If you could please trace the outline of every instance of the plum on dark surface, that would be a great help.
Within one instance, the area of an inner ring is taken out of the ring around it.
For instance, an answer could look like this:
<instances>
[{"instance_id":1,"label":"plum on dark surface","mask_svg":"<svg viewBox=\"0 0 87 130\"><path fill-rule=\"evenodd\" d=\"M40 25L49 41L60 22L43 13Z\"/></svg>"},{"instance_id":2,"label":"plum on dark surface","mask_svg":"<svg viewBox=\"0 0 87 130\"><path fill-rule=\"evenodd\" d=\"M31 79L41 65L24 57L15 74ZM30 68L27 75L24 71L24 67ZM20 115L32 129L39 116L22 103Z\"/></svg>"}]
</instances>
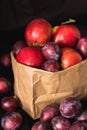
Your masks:
<instances>
[{"instance_id":1,"label":"plum on dark surface","mask_svg":"<svg viewBox=\"0 0 87 130\"><path fill-rule=\"evenodd\" d=\"M59 46L53 42L47 42L42 48L42 50L43 54L46 59L51 59L58 60L60 56L61 51Z\"/></svg>"},{"instance_id":2,"label":"plum on dark surface","mask_svg":"<svg viewBox=\"0 0 87 130\"><path fill-rule=\"evenodd\" d=\"M0 77L0 96L3 95L3 97L5 93L6 95L9 91L10 93L11 88L11 84L10 80L9 80L4 77Z\"/></svg>"},{"instance_id":3,"label":"plum on dark surface","mask_svg":"<svg viewBox=\"0 0 87 130\"><path fill-rule=\"evenodd\" d=\"M12 96L5 96L7 97L3 97L1 100L1 107L4 111L11 112L12 112L18 109L20 105L20 101L16 98Z\"/></svg>"},{"instance_id":4,"label":"plum on dark surface","mask_svg":"<svg viewBox=\"0 0 87 130\"><path fill-rule=\"evenodd\" d=\"M5 130L19 130L20 127L23 121L23 118L21 114L17 112L9 112L11 113L6 113L3 117L2 115L1 122L1 127Z\"/></svg>"},{"instance_id":5,"label":"plum on dark surface","mask_svg":"<svg viewBox=\"0 0 87 130\"><path fill-rule=\"evenodd\" d=\"M83 58L87 58L87 37L83 37L80 39L79 40L77 43L76 49L80 52L83 57Z\"/></svg>"},{"instance_id":6,"label":"plum on dark surface","mask_svg":"<svg viewBox=\"0 0 87 130\"><path fill-rule=\"evenodd\" d=\"M1 55L0 60L0 64L5 67L11 67L11 58L10 53L5 53Z\"/></svg>"},{"instance_id":7,"label":"plum on dark surface","mask_svg":"<svg viewBox=\"0 0 87 130\"><path fill-rule=\"evenodd\" d=\"M73 97L69 97L69 98L64 99L60 104L59 108L61 115L67 118L73 118L80 114L82 107L82 105L80 101Z\"/></svg>"},{"instance_id":8,"label":"plum on dark surface","mask_svg":"<svg viewBox=\"0 0 87 130\"><path fill-rule=\"evenodd\" d=\"M57 116L53 117L53 119L51 121L52 126L53 130L69 130L71 124L69 120L64 117L60 116Z\"/></svg>"},{"instance_id":9,"label":"plum on dark surface","mask_svg":"<svg viewBox=\"0 0 87 130\"><path fill-rule=\"evenodd\" d=\"M31 130L51 130L51 126L48 122L38 121L32 126Z\"/></svg>"},{"instance_id":10,"label":"plum on dark surface","mask_svg":"<svg viewBox=\"0 0 87 130\"><path fill-rule=\"evenodd\" d=\"M25 42L21 40L19 40L15 42L13 46L12 51L14 55L15 57L21 49L27 46Z\"/></svg>"},{"instance_id":11,"label":"plum on dark surface","mask_svg":"<svg viewBox=\"0 0 87 130\"><path fill-rule=\"evenodd\" d=\"M78 117L75 119L82 121L87 121L87 110L83 110L85 111L82 111Z\"/></svg>"},{"instance_id":12,"label":"plum on dark surface","mask_svg":"<svg viewBox=\"0 0 87 130\"><path fill-rule=\"evenodd\" d=\"M69 129L70 130L87 130L87 122L83 121L75 121L71 126Z\"/></svg>"},{"instance_id":13,"label":"plum on dark surface","mask_svg":"<svg viewBox=\"0 0 87 130\"><path fill-rule=\"evenodd\" d=\"M55 103L51 103L53 104L50 104L45 107L41 110L40 119L42 121L51 121L51 119L55 116L59 115L59 105Z\"/></svg>"},{"instance_id":14,"label":"plum on dark surface","mask_svg":"<svg viewBox=\"0 0 87 130\"><path fill-rule=\"evenodd\" d=\"M60 70L60 66L58 62L59 61L57 61L50 59L48 60L46 60L42 66L42 69L50 72L56 72Z\"/></svg>"}]
</instances>

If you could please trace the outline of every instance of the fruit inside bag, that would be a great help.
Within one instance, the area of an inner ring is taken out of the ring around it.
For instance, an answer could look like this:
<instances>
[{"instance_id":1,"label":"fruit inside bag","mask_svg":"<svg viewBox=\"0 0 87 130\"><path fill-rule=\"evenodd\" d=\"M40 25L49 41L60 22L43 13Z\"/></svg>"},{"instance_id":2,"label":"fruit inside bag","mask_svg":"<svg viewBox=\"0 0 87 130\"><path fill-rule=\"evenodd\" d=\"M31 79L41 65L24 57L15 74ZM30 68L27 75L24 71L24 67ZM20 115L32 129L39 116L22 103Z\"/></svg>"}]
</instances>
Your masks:
<instances>
[{"instance_id":1,"label":"fruit inside bag","mask_svg":"<svg viewBox=\"0 0 87 130\"><path fill-rule=\"evenodd\" d=\"M12 67L14 76L14 94L20 99L23 109L34 119L35 119L39 118L41 110L48 104L53 103L53 102L60 103L64 98L72 96L73 97L77 97L75 98L81 99L85 98L87 95L87 68L87 60L82 61L82 62L71 67L65 70L56 72L55 73L51 72L43 71L45 70L38 69L31 67L18 63L11 52Z\"/></svg>"}]
</instances>

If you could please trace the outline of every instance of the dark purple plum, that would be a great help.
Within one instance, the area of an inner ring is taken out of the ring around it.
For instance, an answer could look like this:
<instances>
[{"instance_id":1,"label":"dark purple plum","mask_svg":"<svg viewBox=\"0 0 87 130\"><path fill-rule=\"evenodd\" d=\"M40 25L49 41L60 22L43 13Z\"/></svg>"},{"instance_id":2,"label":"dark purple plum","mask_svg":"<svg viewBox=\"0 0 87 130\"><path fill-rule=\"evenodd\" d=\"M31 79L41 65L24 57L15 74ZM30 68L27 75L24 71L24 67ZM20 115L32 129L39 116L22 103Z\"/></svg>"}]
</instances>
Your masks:
<instances>
[{"instance_id":1,"label":"dark purple plum","mask_svg":"<svg viewBox=\"0 0 87 130\"><path fill-rule=\"evenodd\" d=\"M3 95L8 93L11 89L11 82L7 79L4 77L0 77L0 95Z\"/></svg>"},{"instance_id":2,"label":"dark purple plum","mask_svg":"<svg viewBox=\"0 0 87 130\"><path fill-rule=\"evenodd\" d=\"M75 121L71 126L69 129L70 130L87 130L87 122L83 121Z\"/></svg>"},{"instance_id":3,"label":"dark purple plum","mask_svg":"<svg viewBox=\"0 0 87 130\"><path fill-rule=\"evenodd\" d=\"M77 118L77 120L83 121L87 121L87 110L82 111L81 113Z\"/></svg>"},{"instance_id":4,"label":"dark purple plum","mask_svg":"<svg viewBox=\"0 0 87 130\"><path fill-rule=\"evenodd\" d=\"M80 101L73 97L69 97L69 98L64 99L60 104L59 108L61 115L67 118L73 118L80 114L82 107L82 105Z\"/></svg>"},{"instance_id":5,"label":"dark purple plum","mask_svg":"<svg viewBox=\"0 0 87 130\"><path fill-rule=\"evenodd\" d=\"M59 115L59 105L55 103L51 103L53 104L50 104L44 107L41 112L40 116L40 120L43 121L51 121L51 119L55 116Z\"/></svg>"},{"instance_id":6,"label":"dark purple plum","mask_svg":"<svg viewBox=\"0 0 87 130\"><path fill-rule=\"evenodd\" d=\"M19 130L20 126L22 125L23 119L22 115L20 113L16 112L9 112L11 113L6 113L3 117L2 115L1 122L1 127L5 130Z\"/></svg>"},{"instance_id":7,"label":"dark purple plum","mask_svg":"<svg viewBox=\"0 0 87 130\"><path fill-rule=\"evenodd\" d=\"M58 62L54 60L50 59L48 60L46 60L42 66L42 69L48 71L52 72L56 72L60 70L60 66Z\"/></svg>"},{"instance_id":8,"label":"dark purple plum","mask_svg":"<svg viewBox=\"0 0 87 130\"><path fill-rule=\"evenodd\" d=\"M64 117L60 116L57 116L53 117L53 119L51 121L52 126L53 130L69 130L71 124L69 120Z\"/></svg>"},{"instance_id":9,"label":"dark purple plum","mask_svg":"<svg viewBox=\"0 0 87 130\"><path fill-rule=\"evenodd\" d=\"M0 64L5 67L11 67L11 58L10 53L5 53L1 55L0 60Z\"/></svg>"},{"instance_id":10,"label":"dark purple plum","mask_svg":"<svg viewBox=\"0 0 87 130\"><path fill-rule=\"evenodd\" d=\"M31 130L51 130L51 126L50 123L46 122L38 121L32 126Z\"/></svg>"},{"instance_id":11,"label":"dark purple plum","mask_svg":"<svg viewBox=\"0 0 87 130\"><path fill-rule=\"evenodd\" d=\"M18 99L12 96L5 96L7 97L3 97L1 100L1 107L4 111L11 112L12 112L18 109L20 105L20 103Z\"/></svg>"},{"instance_id":12,"label":"dark purple plum","mask_svg":"<svg viewBox=\"0 0 87 130\"><path fill-rule=\"evenodd\" d=\"M54 44L54 42L47 42L42 48L42 50L43 54L46 59L51 59L58 60L60 56L60 51L61 53L60 48L57 44Z\"/></svg>"},{"instance_id":13,"label":"dark purple plum","mask_svg":"<svg viewBox=\"0 0 87 130\"><path fill-rule=\"evenodd\" d=\"M87 58L87 37L82 37L78 42L76 48L81 54L83 57L83 58Z\"/></svg>"},{"instance_id":14,"label":"dark purple plum","mask_svg":"<svg viewBox=\"0 0 87 130\"><path fill-rule=\"evenodd\" d=\"M12 51L14 55L15 56L16 56L20 50L26 46L26 44L23 40L19 40L15 42L13 46Z\"/></svg>"}]
</instances>

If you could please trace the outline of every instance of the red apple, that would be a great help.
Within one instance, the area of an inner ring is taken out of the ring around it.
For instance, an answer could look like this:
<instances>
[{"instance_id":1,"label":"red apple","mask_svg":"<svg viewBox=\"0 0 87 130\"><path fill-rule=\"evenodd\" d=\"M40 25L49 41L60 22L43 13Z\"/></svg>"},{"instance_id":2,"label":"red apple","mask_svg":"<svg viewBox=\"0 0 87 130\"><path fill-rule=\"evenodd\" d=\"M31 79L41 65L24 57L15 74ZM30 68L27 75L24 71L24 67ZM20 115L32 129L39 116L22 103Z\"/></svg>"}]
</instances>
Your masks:
<instances>
[{"instance_id":1,"label":"red apple","mask_svg":"<svg viewBox=\"0 0 87 130\"><path fill-rule=\"evenodd\" d=\"M35 67L39 67L43 64L44 60L44 57L42 53L42 49L38 47L34 46L29 46L31 47L26 47L20 50L21 51L17 54L16 59L18 62L29 66Z\"/></svg>"},{"instance_id":2,"label":"red apple","mask_svg":"<svg viewBox=\"0 0 87 130\"><path fill-rule=\"evenodd\" d=\"M81 37L80 31L77 26L73 25L65 24L67 25L60 25L57 29L53 36L53 41L57 44L63 47L67 47L65 46L71 47L75 46L77 42Z\"/></svg>"},{"instance_id":3,"label":"red apple","mask_svg":"<svg viewBox=\"0 0 87 130\"><path fill-rule=\"evenodd\" d=\"M27 24L27 25L25 29L25 37L26 41L29 46L35 44L42 46L44 43L45 45L45 42L49 41L51 39L52 33L52 26L51 25L47 20L43 19L37 19L33 20Z\"/></svg>"},{"instance_id":4,"label":"red apple","mask_svg":"<svg viewBox=\"0 0 87 130\"><path fill-rule=\"evenodd\" d=\"M78 53L75 49L68 47L64 47L66 48L62 48L61 53L61 65L62 69L65 69L78 63L82 61L83 60L82 57L79 52Z\"/></svg>"},{"instance_id":5,"label":"red apple","mask_svg":"<svg viewBox=\"0 0 87 130\"><path fill-rule=\"evenodd\" d=\"M76 48L81 54L83 57L83 58L87 58L87 37L82 37L78 42Z\"/></svg>"}]
</instances>

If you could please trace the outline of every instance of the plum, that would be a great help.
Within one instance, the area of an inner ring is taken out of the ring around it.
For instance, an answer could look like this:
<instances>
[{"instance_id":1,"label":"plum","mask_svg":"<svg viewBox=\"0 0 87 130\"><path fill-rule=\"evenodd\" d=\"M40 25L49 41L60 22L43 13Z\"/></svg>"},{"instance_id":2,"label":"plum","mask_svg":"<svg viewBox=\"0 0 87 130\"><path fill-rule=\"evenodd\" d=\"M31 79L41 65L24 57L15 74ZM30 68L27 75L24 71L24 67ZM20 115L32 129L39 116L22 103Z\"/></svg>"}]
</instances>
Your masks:
<instances>
[{"instance_id":1,"label":"plum","mask_svg":"<svg viewBox=\"0 0 87 130\"><path fill-rule=\"evenodd\" d=\"M50 72L56 72L60 70L60 66L58 62L52 59L48 59L50 60L46 60L42 66L42 69Z\"/></svg>"},{"instance_id":2,"label":"plum","mask_svg":"<svg viewBox=\"0 0 87 130\"><path fill-rule=\"evenodd\" d=\"M53 104L50 104L44 107L41 112L40 116L40 120L43 121L51 121L51 119L55 116L59 115L59 105L55 103L51 103Z\"/></svg>"},{"instance_id":3,"label":"plum","mask_svg":"<svg viewBox=\"0 0 87 130\"><path fill-rule=\"evenodd\" d=\"M32 127L31 130L51 130L51 126L50 123L41 121L37 121Z\"/></svg>"},{"instance_id":4,"label":"plum","mask_svg":"<svg viewBox=\"0 0 87 130\"><path fill-rule=\"evenodd\" d=\"M69 130L71 124L69 120L64 117L60 116L56 116L52 118L51 122L53 130Z\"/></svg>"},{"instance_id":5,"label":"plum","mask_svg":"<svg viewBox=\"0 0 87 130\"><path fill-rule=\"evenodd\" d=\"M6 113L3 117L2 115L1 122L1 127L5 130L18 130L22 124L23 120L23 118L21 114L17 112L9 112L11 113Z\"/></svg>"},{"instance_id":6,"label":"plum","mask_svg":"<svg viewBox=\"0 0 87 130\"><path fill-rule=\"evenodd\" d=\"M80 101L73 97L69 97L65 99L60 103L60 104L59 108L61 115L67 118L73 118L77 116L77 114L78 116L82 108L82 105Z\"/></svg>"},{"instance_id":7,"label":"plum","mask_svg":"<svg viewBox=\"0 0 87 130\"><path fill-rule=\"evenodd\" d=\"M13 46L12 51L14 55L15 57L21 49L27 46L25 42L21 40L19 40L15 42Z\"/></svg>"},{"instance_id":8,"label":"plum","mask_svg":"<svg viewBox=\"0 0 87 130\"><path fill-rule=\"evenodd\" d=\"M3 95L3 96L9 92L10 92L11 88L11 83L8 79L4 77L0 77L0 96Z\"/></svg>"},{"instance_id":9,"label":"plum","mask_svg":"<svg viewBox=\"0 0 87 130\"><path fill-rule=\"evenodd\" d=\"M73 123L69 129L70 130L87 130L87 122L83 121L77 121L73 122Z\"/></svg>"},{"instance_id":10,"label":"plum","mask_svg":"<svg viewBox=\"0 0 87 130\"><path fill-rule=\"evenodd\" d=\"M82 39L81 37L77 43L76 49L80 52L84 59L87 58L87 37L82 37Z\"/></svg>"},{"instance_id":11,"label":"plum","mask_svg":"<svg viewBox=\"0 0 87 130\"><path fill-rule=\"evenodd\" d=\"M83 110L85 111L82 111L78 117L75 119L82 121L87 121L87 110Z\"/></svg>"},{"instance_id":12,"label":"plum","mask_svg":"<svg viewBox=\"0 0 87 130\"><path fill-rule=\"evenodd\" d=\"M12 112L18 109L20 105L20 101L16 98L12 96L5 96L7 97L3 97L1 100L1 107L4 111L11 112Z\"/></svg>"},{"instance_id":13,"label":"plum","mask_svg":"<svg viewBox=\"0 0 87 130\"><path fill-rule=\"evenodd\" d=\"M48 42L42 47L42 51L45 58L48 59L58 60L60 56L61 52L59 45L58 45L53 42Z\"/></svg>"},{"instance_id":14,"label":"plum","mask_svg":"<svg viewBox=\"0 0 87 130\"><path fill-rule=\"evenodd\" d=\"M1 55L0 60L0 64L5 67L11 67L11 58L10 53L5 53Z\"/></svg>"}]
</instances>

